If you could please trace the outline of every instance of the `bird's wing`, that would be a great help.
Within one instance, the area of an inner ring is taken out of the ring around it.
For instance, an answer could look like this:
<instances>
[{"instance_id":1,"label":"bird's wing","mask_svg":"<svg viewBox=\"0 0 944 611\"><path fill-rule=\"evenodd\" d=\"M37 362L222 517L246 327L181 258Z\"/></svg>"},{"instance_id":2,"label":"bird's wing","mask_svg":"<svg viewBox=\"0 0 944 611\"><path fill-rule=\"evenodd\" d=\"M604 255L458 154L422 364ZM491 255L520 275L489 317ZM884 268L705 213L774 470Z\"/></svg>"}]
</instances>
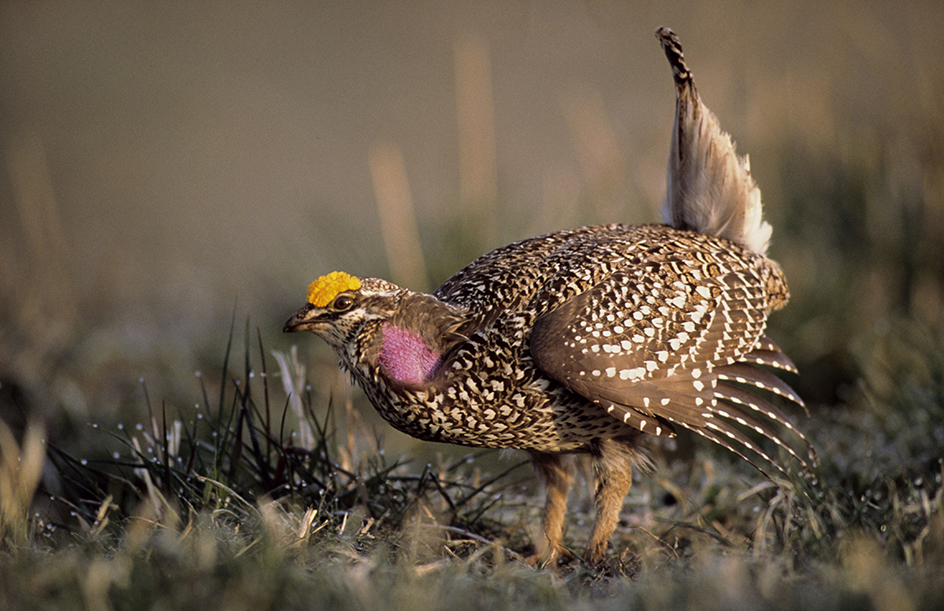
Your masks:
<instances>
[{"instance_id":1,"label":"bird's wing","mask_svg":"<svg viewBox=\"0 0 944 611\"><path fill-rule=\"evenodd\" d=\"M535 321L530 341L531 355L536 365L554 379L600 405L627 424L653 435L672 435L672 424L687 427L743 456L738 445L769 458L733 422L759 432L794 452L766 422L755 417L756 412L793 430L793 426L772 403L737 384L744 384L785 396L802 405L797 394L773 374L754 365L759 364L791 369L793 365L762 335L769 307L762 267L722 265L698 252L678 252L618 271Z\"/></svg>"}]
</instances>

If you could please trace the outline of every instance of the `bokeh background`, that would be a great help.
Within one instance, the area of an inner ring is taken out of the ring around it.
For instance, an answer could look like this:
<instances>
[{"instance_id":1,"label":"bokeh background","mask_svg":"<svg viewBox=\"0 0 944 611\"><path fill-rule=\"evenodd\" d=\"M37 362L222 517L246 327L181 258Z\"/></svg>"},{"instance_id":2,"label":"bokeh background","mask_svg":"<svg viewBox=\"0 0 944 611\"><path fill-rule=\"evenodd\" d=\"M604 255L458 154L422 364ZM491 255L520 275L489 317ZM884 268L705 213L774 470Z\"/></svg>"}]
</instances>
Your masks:
<instances>
[{"instance_id":1,"label":"bokeh background","mask_svg":"<svg viewBox=\"0 0 944 611\"><path fill-rule=\"evenodd\" d=\"M332 356L316 337L280 334L283 321L303 303L307 282L331 270L386 277L417 289L431 289L476 255L513 240L584 223L658 221L674 104L672 79L653 31L662 24L678 31L703 98L750 159L775 233L771 255L784 266L794 294L790 307L772 317L770 334L800 365L802 376L792 381L816 410L848 400L864 371L881 363L889 335L909 334L939 345L944 312L944 2L817 1L756 2L502 1L469 3L352 1L218 2L39 2L7 0L0 7L0 417L18 428L31 416L45 420L55 443L81 446L89 423L133 422L145 413L145 387L151 402L182 410L200 393L194 372L216 384L231 330L241 354L245 327L260 335L266 352L298 346L315 392L324 403L344 390Z\"/></svg>"}]
</instances>

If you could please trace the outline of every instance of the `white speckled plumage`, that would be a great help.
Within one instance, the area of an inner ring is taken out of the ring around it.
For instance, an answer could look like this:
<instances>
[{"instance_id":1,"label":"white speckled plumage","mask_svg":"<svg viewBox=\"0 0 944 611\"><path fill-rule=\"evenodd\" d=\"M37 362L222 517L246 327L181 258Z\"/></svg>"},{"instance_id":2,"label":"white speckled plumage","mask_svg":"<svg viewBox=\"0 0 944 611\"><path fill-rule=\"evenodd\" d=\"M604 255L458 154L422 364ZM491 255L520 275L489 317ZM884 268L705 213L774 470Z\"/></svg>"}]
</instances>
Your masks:
<instances>
[{"instance_id":1,"label":"white speckled plumage","mask_svg":"<svg viewBox=\"0 0 944 611\"><path fill-rule=\"evenodd\" d=\"M378 279L362 278L320 305L309 303L287 322L285 331L311 330L326 339L382 416L398 429L423 440L528 451L548 491L543 525L545 557L559 555L564 506L571 479L566 454L589 453L596 478L597 519L585 556L592 563L601 559L631 480L632 467L646 464L645 435L670 436L681 425L752 461L757 457L778 469L783 469L745 430L775 442L806 468L807 460L775 429L782 426L804 444L815 461L811 447L775 404L753 392L762 390L803 405L796 393L764 366L795 373L794 364L763 334L768 314L786 304L789 294L782 270L765 256L771 228L761 217L760 195L745 161L737 158L730 140L699 100L674 33L661 28L657 33L675 74L678 96L666 201L668 225L605 225L562 231L517 242L483 255L449 278L431 295L415 293Z\"/></svg>"}]
</instances>

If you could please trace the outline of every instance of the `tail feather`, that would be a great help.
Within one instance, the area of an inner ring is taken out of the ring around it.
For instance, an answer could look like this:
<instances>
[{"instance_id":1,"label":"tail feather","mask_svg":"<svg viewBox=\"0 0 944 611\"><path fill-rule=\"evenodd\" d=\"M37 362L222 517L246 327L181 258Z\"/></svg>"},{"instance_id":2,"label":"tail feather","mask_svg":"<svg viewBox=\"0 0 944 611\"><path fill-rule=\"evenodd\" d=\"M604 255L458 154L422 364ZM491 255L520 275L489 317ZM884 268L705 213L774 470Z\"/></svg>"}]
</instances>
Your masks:
<instances>
[{"instance_id":1,"label":"tail feather","mask_svg":"<svg viewBox=\"0 0 944 611\"><path fill-rule=\"evenodd\" d=\"M672 69L677 91L677 105L668 166L668 186L663 208L664 220L673 227L726 238L762 255L766 255L772 229L763 219L760 191L750 174L748 156L738 157L730 136L721 129L715 116L700 100L690 71L685 63L679 39L673 31L661 26L656 33Z\"/></svg>"}]
</instances>

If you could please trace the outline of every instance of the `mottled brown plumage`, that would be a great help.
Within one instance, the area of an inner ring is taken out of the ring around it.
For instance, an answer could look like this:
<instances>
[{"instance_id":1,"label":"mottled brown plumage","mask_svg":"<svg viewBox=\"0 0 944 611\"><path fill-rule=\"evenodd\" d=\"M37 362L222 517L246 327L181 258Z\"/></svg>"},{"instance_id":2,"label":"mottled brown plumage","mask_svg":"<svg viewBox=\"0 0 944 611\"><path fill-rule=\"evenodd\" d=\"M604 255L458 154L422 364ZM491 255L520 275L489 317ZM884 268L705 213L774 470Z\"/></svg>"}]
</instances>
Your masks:
<instances>
[{"instance_id":1,"label":"mottled brown plumage","mask_svg":"<svg viewBox=\"0 0 944 611\"><path fill-rule=\"evenodd\" d=\"M645 437L674 435L678 427L688 428L751 460L783 468L744 432L750 429L780 446L806 468L807 463L774 427L787 428L806 442L774 404L752 392L759 389L803 403L787 385L762 366L795 372L793 364L763 333L768 313L783 306L790 295L781 269L764 256L771 231L760 212L760 194L749 175L748 163L734 155L733 144L698 98L675 35L663 28L657 32L672 66L679 92L665 216L674 225L603 225L563 231L514 243L486 254L456 273L431 295L416 293L381 280L336 273L311 284L309 302L286 323L285 331L309 330L324 338L382 416L396 428L420 439L472 446L520 449L528 453L547 489L541 548L546 559L559 555L567 495L573 477L568 454L588 453L594 470L597 517L585 557L591 564L601 560L632 479L632 468L646 465Z\"/></svg>"}]
</instances>

